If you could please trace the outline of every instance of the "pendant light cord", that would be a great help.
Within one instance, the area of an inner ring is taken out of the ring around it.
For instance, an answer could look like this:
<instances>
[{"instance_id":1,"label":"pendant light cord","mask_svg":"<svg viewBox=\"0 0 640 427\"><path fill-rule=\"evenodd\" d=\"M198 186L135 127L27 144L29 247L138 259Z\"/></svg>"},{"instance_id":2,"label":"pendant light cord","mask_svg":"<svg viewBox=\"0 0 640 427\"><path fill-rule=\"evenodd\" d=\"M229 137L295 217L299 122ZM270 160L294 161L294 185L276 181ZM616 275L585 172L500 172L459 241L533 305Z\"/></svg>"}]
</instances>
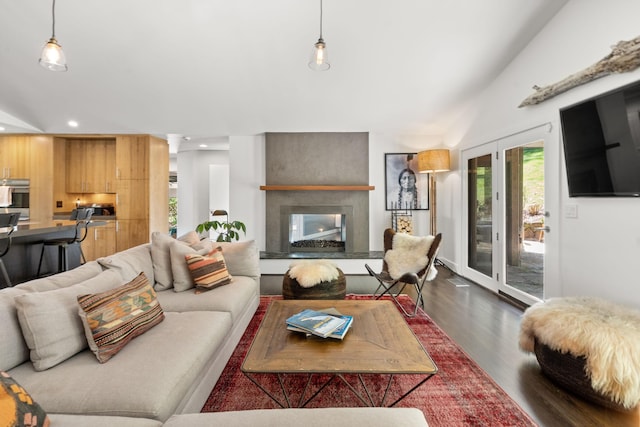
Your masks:
<instances>
[{"instance_id":1,"label":"pendant light cord","mask_svg":"<svg viewBox=\"0 0 640 427\"><path fill-rule=\"evenodd\" d=\"M56 0L53 0L52 3L52 38L55 38L55 4Z\"/></svg>"},{"instance_id":2,"label":"pendant light cord","mask_svg":"<svg viewBox=\"0 0 640 427\"><path fill-rule=\"evenodd\" d=\"M323 9L323 2L324 1L320 0L320 39L322 39L322 27Z\"/></svg>"}]
</instances>

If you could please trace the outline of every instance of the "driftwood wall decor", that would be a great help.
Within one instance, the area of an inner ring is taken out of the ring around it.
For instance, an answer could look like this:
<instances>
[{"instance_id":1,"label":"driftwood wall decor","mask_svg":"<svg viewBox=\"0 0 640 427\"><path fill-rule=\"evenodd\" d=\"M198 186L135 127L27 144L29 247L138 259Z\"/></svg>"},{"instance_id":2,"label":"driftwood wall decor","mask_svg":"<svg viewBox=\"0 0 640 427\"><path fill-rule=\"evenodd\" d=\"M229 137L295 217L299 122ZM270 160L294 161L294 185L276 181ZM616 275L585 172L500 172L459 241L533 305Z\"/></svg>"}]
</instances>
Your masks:
<instances>
[{"instance_id":1,"label":"driftwood wall decor","mask_svg":"<svg viewBox=\"0 0 640 427\"><path fill-rule=\"evenodd\" d=\"M544 87L534 86L535 93L523 100L519 107L535 105L578 86L608 75L614 73L622 73L632 71L640 66L640 36L631 40L618 42L616 45L612 46L612 52L596 63L581 71L573 74L558 82Z\"/></svg>"}]
</instances>

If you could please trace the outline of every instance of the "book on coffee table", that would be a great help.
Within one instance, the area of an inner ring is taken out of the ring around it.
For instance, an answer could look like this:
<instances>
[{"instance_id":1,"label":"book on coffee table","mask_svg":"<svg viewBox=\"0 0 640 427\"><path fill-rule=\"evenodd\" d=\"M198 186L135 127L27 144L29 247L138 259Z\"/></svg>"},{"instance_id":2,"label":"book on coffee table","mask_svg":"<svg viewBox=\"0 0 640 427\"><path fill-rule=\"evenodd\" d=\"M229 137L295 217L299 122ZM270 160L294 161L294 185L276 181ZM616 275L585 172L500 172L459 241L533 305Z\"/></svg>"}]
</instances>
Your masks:
<instances>
[{"instance_id":1,"label":"book on coffee table","mask_svg":"<svg viewBox=\"0 0 640 427\"><path fill-rule=\"evenodd\" d=\"M347 320L339 316L329 314L322 312L309 309L306 309L286 319L286 323L288 327L293 327L300 330L325 338L342 326L347 322Z\"/></svg>"},{"instance_id":2,"label":"book on coffee table","mask_svg":"<svg viewBox=\"0 0 640 427\"><path fill-rule=\"evenodd\" d=\"M346 334L350 327L353 321L353 317L346 315L339 316L346 320L344 324L332 332L326 337L331 338L338 339L342 340ZM296 332L302 332L308 335L314 335L305 330L288 324L286 329Z\"/></svg>"}]
</instances>

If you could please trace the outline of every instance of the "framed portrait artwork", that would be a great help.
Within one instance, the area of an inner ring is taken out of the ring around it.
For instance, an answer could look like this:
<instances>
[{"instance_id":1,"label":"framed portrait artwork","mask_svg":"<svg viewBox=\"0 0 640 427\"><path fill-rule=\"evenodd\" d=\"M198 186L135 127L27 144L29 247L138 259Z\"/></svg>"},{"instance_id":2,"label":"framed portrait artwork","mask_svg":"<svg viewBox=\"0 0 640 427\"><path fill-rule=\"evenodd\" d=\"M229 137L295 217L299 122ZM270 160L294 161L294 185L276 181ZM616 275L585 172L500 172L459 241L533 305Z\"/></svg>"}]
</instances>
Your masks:
<instances>
[{"instance_id":1,"label":"framed portrait artwork","mask_svg":"<svg viewBox=\"0 0 640 427\"><path fill-rule=\"evenodd\" d=\"M417 153L385 153L385 179L386 201L386 210L428 210L429 204L429 195L428 174L422 174L418 173L418 168Z\"/></svg>"}]
</instances>

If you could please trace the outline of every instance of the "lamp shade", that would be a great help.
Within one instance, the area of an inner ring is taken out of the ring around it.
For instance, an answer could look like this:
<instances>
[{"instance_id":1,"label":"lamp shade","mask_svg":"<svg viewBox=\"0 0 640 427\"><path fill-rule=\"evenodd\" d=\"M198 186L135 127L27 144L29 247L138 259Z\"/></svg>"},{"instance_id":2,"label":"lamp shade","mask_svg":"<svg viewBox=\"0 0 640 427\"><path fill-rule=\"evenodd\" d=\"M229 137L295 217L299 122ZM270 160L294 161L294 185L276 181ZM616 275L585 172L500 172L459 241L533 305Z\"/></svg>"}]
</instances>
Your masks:
<instances>
[{"instance_id":1,"label":"lamp shade","mask_svg":"<svg viewBox=\"0 0 640 427\"><path fill-rule=\"evenodd\" d=\"M321 37L314 45L308 64L309 68L316 71L325 71L329 69L330 65L325 42Z\"/></svg>"},{"instance_id":2,"label":"lamp shade","mask_svg":"<svg viewBox=\"0 0 640 427\"><path fill-rule=\"evenodd\" d=\"M418 169L419 173L431 173L449 171L450 169L450 153L448 149L437 149L433 150L426 150L418 153Z\"/></svg>"},{"instance_id":3,"label":"lamp shade","mask_svg":"<svg viewBox=\"0 0 640 427\"><path fill-rule=\"evenodd\" d=\"M67 71L68 68L66 62L65 54L55 38L51 37L44 47L42 51L39 63L45 68L52 71Z\"/></svg>"}]
</instances>

